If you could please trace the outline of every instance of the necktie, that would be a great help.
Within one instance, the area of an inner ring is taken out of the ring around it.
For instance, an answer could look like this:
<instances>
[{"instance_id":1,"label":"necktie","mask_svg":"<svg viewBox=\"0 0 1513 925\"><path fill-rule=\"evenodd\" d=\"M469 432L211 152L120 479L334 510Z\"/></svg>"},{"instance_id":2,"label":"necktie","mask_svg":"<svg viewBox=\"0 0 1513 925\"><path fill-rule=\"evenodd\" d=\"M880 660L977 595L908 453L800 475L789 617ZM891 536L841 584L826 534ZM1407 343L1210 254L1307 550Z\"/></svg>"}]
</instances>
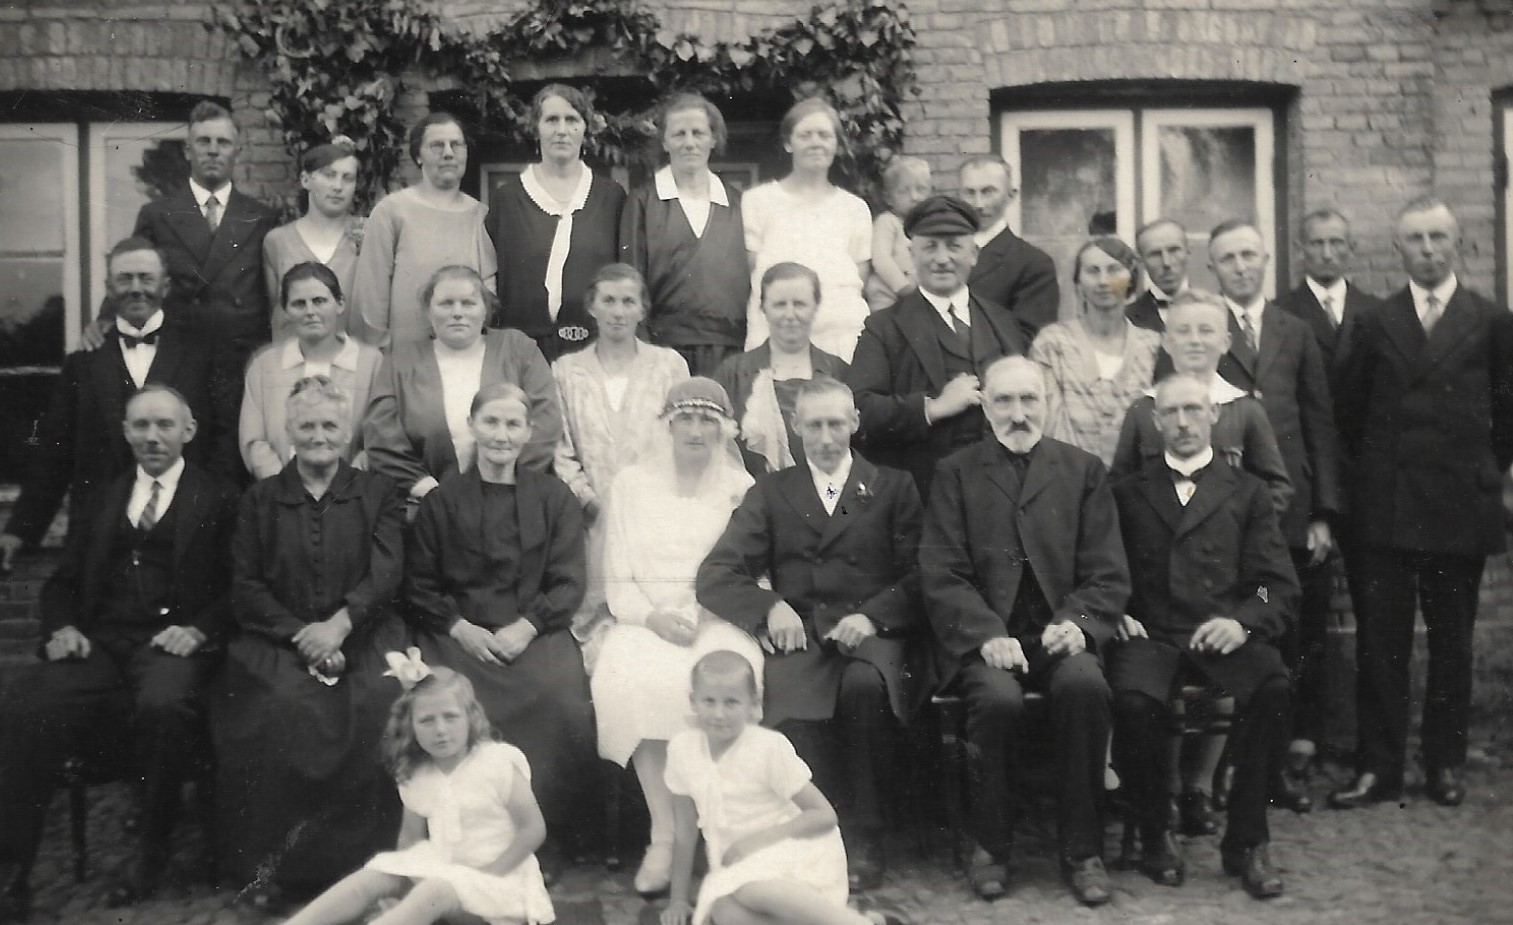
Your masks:
<instances>
[{"instance_id":1,"label":"necktie","mask_svg":"<svg viewBox=\"0 0 1513 925\"><path fill-rule=\"evenodd\" d=\"M137 526L143 532L149 531L155 526L159 519L157 507L160 499L161 484L158 480L153 480L146 505L140 515Z\"/></svg>"},{"instance_id":2,"label":"necktie","mask_svg":"<svg viewBox=\"0 0 1513 925\"><path fill-rule=\"evenodd\" d=\"M211 194L207 198L204 209L204 215L213 235L218 227L221 217L221 213L220 204L215 194Z\"/></svg>"},{"instance_id":3,"label":"necktie","mask_svg":"<svg viewBox=\"0 0 1513 925\"><path fill-rule=\"evenodd\" d=\"M1251 316L1249 310L1242 310L1240 316L1242 331L1250 349L1253 353L1258 350L1256 330Z\"/></svg>"},{"instance_id":4,"label":"necktie","mask_svg":"<svg viewBox=\"0 0 1513 925\"><path fill-rule=\"evenodd\" d=\"M1437 296L1431 293L1427 297L1425 301L1425 311L1422 322L1426 336L1430 335L1443 313L1443 307Z\"/></svg>"},{"instance_id":5,"label":"necktie","mask_svg":"<svg viewBox=\"0 0 1513 925\"><path fill-rule=\"evenodd\" d=\"M1197 483L1201 477L1203 470L1199 469L1187 475L1176 469L1169 469L1174 484L1179 502L1184 507L1188 504L1195 493L1197 487Z\"/></svg>"},{"instance_id":6,"label":"necktie","mask_svg":"<svg viewBox=\"0 0 1513 925\"><path fill-rule=\"evenodd\" d=\"M970 329L968 324L957 311L953 303L948 305L948 316L950 317L953 330L957 336L965 340L970 337Z\"/></svg>"},{"instance_id":7,"label":"necktie","mask_svg":"<svg viewBox=\"0 0 1513 925\"><path fill-rule=\"evenodd\" d=\"M122 333L121 337L123 344L129 349L133 349L143 344L150 345L155 345L158 338L159 332L155 331L139 336L134 336Z\"/></svg>"},{"instance_id":8,"label":"necktie","mask_svg":"<svg viewBox=\"0 0 1513 925\"><path fill-rule=\"evenodd\" d=\"M1338 328L1339 322L1335 313L1333 296L1325 296L1323 303L1323 307L1330 324L1332 328Z\"/></svg>"}]
</instances>

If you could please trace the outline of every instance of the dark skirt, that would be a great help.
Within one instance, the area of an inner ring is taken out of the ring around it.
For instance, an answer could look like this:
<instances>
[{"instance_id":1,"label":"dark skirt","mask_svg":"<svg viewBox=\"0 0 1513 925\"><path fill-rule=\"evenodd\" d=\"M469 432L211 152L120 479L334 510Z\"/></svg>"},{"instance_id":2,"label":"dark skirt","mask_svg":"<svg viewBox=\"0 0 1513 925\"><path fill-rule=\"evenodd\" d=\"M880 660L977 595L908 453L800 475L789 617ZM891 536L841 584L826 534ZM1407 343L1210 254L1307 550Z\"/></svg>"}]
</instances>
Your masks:
<instances>
[{"instance_id":1,"label":"dark skirt","mask_svg":"<svg viewBox=\"0 0 1513 925\"><path fill-rule=\"evenodd\" d=\"M394 847L401 815L397 790L382 762L381 742L390 707L402 690L395 679L384 677L384 651L403 651L408 643L408 630L396 617L381 615L352 634L343 646L348 668L337 684L329 687L311 676L296 649L248 633L230 643L222 680L211 710L217 755L217 837L222 874L238 886L269 879L291 893L319 890L364 864L374 853Z\"/></svg>"},{"instance_id":2,"label":"dark skirt","mask_svg":"<svg viewBox=\"0 0 1513 925\"><path fill-rule=\"evenodd\" d=\"M520 749L529 761L534 792L551 836L566 836L579 831L582 817L597 810L597 806L584 806L585 797L593 793L598 767L594 722L587 677L578 645L565 628L536 637L514 661L500 668L478 661L449 636L420 630L416 640L426 664L448 666L470 679L483 710L504 741Z\"/></svg>"}]
</instances>

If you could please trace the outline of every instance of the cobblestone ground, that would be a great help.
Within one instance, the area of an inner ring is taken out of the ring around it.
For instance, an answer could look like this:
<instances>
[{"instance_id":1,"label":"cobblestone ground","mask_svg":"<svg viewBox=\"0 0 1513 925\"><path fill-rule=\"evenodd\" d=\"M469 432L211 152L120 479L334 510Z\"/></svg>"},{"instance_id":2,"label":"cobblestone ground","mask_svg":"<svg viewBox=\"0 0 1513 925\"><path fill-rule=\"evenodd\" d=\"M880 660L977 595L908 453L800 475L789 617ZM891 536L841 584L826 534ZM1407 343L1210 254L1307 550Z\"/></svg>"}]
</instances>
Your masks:
<instances>
[{"instance_id":1,"label":"cobblestone ground","mask_svg":"<svg viewBox=\"0 0 1513 925\"><path fill-rule=\"evenodd\" d=\"M975 900L937 842L933 858L903 840L895 847L893 872L875 898L905 911L915 923L938 925L1123 922L1145 925L1246 925L1265 923L1513 923L1513 747L1475 749L1468 779L1471 791L1463 808L1446 810L1412 791L1404 803L1352 812L1319 811L1304 817L1274 811L1272 856L1286 877L1287 895L1265 904L1254 901L1220 872L1216 837L1188 842L1189 883L1179 891L1158 887L1135 872L1115 872L1116 897L1108 906L1094 911L1078 907L1058 881L1053 857L1031 844L1019 864L1011 895L991 905ZM38 899L33 921L42 925L272 925L280 920L233 905L231 893L193 885L131 910L107 910L103 905L107 871L125 860L128 840L120 831L126 798L119 786L96 789L90 819L91 873L81 885L72 878L64 806L58 804L34 881ZM576 867L554 889L561 925L632 925L647 911L629 887L630 871L612 874L596 867ZM189 872L200 855L198 836L190 831L176 852L175 869ZM1320 800L1333 780L1344 781L1344 771L1333 767L1314 787ZM1117 829L1110 826L1110 858L1116 853Z\"/></svg>"}]
</instances>

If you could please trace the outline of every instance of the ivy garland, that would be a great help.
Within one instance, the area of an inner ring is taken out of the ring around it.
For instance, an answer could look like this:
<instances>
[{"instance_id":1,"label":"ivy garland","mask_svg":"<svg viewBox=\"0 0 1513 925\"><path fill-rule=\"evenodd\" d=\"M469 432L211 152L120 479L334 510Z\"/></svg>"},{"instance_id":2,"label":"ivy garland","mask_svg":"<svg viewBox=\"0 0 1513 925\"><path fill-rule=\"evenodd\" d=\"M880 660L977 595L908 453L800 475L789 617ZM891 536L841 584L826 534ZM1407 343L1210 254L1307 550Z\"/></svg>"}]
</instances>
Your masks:
<instances>
[{"instance_id":1,"label":"ivy garland","mask_svg":"<svg viewBox=\"0 0 1513 925\"><path fill-rule=\"evenodd\" d=\"M216 25L233 35L243 55L260 66L273 88L267 114L282 127L286 146L293 155L340 133L351 138L370 169L358 198L368 207L396 180L404 153L404 125L395 109L411 67L452 79L472 92L490 127L529 141L528 102L513 92L511 70L515 62L565 60L600 48L644 75L656 92L687 88L714 97L777 89L790 91L796 99L823 94L839 111L851 147L839 166L861 193L875 192L880 170L900 148L904 128L899 106L906 95L918 93L912 59L916 36L900 0L842 0L814 7L808 18L761 32L744 42L708 44L694 34L671 32L634 0L541 0L499 28L484 33L451 27L427 0L242 0L233 8L216 7ZM606 165L628 165L643 157L654 131L648 112L600 112L586 143L586 156Z\"/></svg>"}]
</instances>

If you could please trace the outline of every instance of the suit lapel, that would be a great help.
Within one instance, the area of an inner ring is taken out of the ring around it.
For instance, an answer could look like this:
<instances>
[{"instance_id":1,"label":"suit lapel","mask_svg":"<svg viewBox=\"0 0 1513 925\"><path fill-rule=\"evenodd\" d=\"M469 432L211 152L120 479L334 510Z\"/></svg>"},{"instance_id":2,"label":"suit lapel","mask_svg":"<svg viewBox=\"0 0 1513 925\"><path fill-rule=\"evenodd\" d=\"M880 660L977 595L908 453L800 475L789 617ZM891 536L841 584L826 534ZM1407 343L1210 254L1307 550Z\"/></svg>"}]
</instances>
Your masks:
<instances>
[{"instance_id":1,"label":"suit lapel","mask_svg":"<svg viewBox=\"0 0 1513 925\"><path fill-rule=\"evenodd\" d=\"M203 271L212 249L213 241L209 226L187 185L166 204L166 220L184 245L194 256L199 267L199 274L203 283L210 277ZM221 224L225 225L225 213Z\"/></svg>"},{"instance_id":2,"label":"suit lapel","mask_svg":"<svg viewBox=\"0 0 1513 925\"><path fill-rule=\"evenodd\" d=\"M808 465L803 462L784 470L778 477L781 482L783 496L794 510L815 533L823 535L833 517L826 512L815 490Z\"/></svg>"},{"instance_id":3,"label":"suit lapel","mask_svg":"<svg viewBox=\"0 0 1513 925\"><path fill-rule=\"evenodd\" d=\"M1159 458L1147 465L1140 482L1142 493L1148 502L1156 511L1168 528L1175 532L1182 519L1184 509L1177 500L1174 485L1163 459Z\"/></svg>"},{"instance_id":4,"label":"suit lapel","mask_svg":"<svg viewBox=\"0 0 1513 925\"><path fill-rule=\"evenodd\" d=\"M997 342L1001 347L1003 356L1015 353L1024 354L1028 352L1028 345L1023 334L1012 317L1007 315L1002 318L997 317L998 313L990 310L979 298L972 296L970 300L973 316L986 319L988 326L992 328ZM1006 325L1013 325L1013 330L1006 329Z\"/></svg>"},{"instance_id":5,"label":"suit lapel","mask_svg":"<svg viewBox=\"0 0 1513 925\"><path fill-rule=\"evenodd\" d=\"M124 418L125 382L129 375L122 357L119 337L113 330L107 336L105 344L93 354L92 361L89 365L94 383L94 392L97 396L102 413L102 421L117 427Z\"/></svg>"},{"instance_id":6,"label":"suit lapel","mask_svg":"<svg viewBox=\"0 0 1513 925\"><path fill-rule=\"evenodd\" d=\"M1236 475L1226 464L1216 457L1203 474L1192 497L1186 506L1181 508L1181 515L1176 531L1178 536L1191 532L1218 510L1234 491L1237 483Z\"/></svg>"},{"instance_id":7,"label":"suit lapel","mask_svg":"<svg viewBox=\"0 0 1513 925\"><path fill-rule=\"evenodd\" d=\"M1256 378L1256 353L1251 347L1248 340L1235 315L1226 302L1225 306L1231 337L1231 346L1229 354L1253 382ZM1263 331L1265 326L1263 318Z\"/></svg>"},{"instance_id":8,"label":"suit lapel","mask_svg":"<svg viewBox=\"0 0 1513 925\"><path fill-rule=\"evenodd\" d=\"M184 358L184 345L175 331L165 330L158 340L155 353L145 380L150 382L173 383L177 378L175 374Z\"/></svg>"},{"instance_id":9,"label":"suit lapel","mask_svg":"<svg viewBox=\"0 0 1513 925\"><path fill-rule=\"evenodd\" d=\"M1417 316L1410 292L1406 288L1381 307L1381 326L1388 338L1408 361L1409 366L1413 367L1415 378L1424 372L1426 339L1421 322Z\"/></svg>"},{"instance_id":10,"label":"suit lapel","mask_svg":"<svg viewBox=\"0 0 1513 925\"><path fill-rule=\"evenodd\" d=\"M176 566L180 564L194 540L202 519L200 515L202 505L200 495L204 482L196 469L186 464L175 492L170 507L176 506L174 525L173 559Z\"/></svg>"},{"instance_id":11,"label":"suit lapel","mask_svg":"<svg viewBox=\"0 0 1513 925\"><path fill-rule=\"evenodd\" d=\"M1459 285L1456 291L1447 304L1440 318L1427 338L1425 356L1425 371L1443 361L1472 330L1476 325L1475 315L1462 289Z\"/></svg>"},{"instance_id":12,"label":"suit lapel","mask_svg":"<svg viewBox=\"0 0 1513 925\"><path fill-rule=\"evenodd\" d=\"M219 224L210 242L209 249L201 264L201 277L208 282L216 278L219 274L234 258L238 250L250 235L257 223L257 219L251 208L247 197L233 189L226 204ZM208 222L205 226L208 232Z\"/></svg>"},{"instance_id":13,"label":"suit lapel","mask_svg":"<svg viewBox=\"0 0 1513 925\"><path fill-rule=\"evenodd\" d=\"M865 506L870 502L871 488L870 484L875 482L876 468L853 452L853 464L833 514L827 518L819 543L821 550L831 544L854 523L859 519ZM861 497L861 486L868 486L867 497Z\"/></svg>"},{"instance_id":14,"label":"suit lapel","mask_svg":"<svg viewBox=\"0 0 1513 925\"><path fill-rule=\"evenodd\" d=\"M1287 332L1285 314L1272 303L1268 302L1263 310L1260 343L1255 366L1255 373L1257 382L1263 381L1270 366L1281 352Z\"/></svg>"},{"instance_id":15,"label":"suit lapel","mask_svg":"<svg viewBox=\"0 0 1513 925\"><path fill-rule=\"evenodd\" d=\"M1020 492L1019 501L1021 508L1055 480L1059 461L1052 448L1047 446L1047 439L1043 437L1038 446L1031 456Z\"/></svg>"},{"instance_id":16,"label":"suit lapel","mask_svg":"<svg viewBox=\"0 0 1513 925\"><path fill-rule=\"evenodd\" d=\"M931 386L938 389L945 386L945 365L939 338L936 333L932 317L934 309L917 290L901 303L897 315L897 323L924 370Z\"/></svg>"}]
</instances>

